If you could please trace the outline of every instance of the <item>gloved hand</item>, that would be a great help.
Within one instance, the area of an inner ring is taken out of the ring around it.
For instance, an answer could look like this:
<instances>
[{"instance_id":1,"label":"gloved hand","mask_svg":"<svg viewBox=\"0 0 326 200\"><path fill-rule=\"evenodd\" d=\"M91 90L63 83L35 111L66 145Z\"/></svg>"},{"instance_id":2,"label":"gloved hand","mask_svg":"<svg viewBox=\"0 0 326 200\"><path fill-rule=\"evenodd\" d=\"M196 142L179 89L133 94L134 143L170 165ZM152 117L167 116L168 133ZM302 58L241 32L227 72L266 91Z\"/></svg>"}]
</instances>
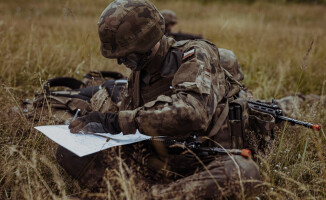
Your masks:
<instances>
[{"instance_id":1,"label":"gloved hand","mask_svg":"<svg viewBox=\"0 0 326 200\"><path fill-rule=\"evenodd\" d=\"M99 112L95 111L94 111L86 115L78 118L72 122L70 123L69 128L71 133L76 133L80 132L87 133L106 133L117 134L121 132L121 130L118 121L118 114L114 113L107 113L103 114Z\"/></svg>"}]
</instances>

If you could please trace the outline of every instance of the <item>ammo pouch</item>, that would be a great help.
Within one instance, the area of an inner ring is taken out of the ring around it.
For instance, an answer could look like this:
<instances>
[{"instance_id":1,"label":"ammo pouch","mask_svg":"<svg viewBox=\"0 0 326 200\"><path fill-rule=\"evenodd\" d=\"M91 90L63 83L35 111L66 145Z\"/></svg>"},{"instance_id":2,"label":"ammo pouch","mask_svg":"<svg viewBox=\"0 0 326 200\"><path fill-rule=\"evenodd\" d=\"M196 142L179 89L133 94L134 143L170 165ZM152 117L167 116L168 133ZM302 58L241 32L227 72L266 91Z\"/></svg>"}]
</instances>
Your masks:
<instances>
[{"instance_id":1,"label":"ammo pouch","mask_svg":"<svg viewBox=\"0 0 326 200\"><path fill-rule=\"evenodd\" d=\"M275 118L270 114L261 112L253 109L248 106L247 99L239 98L234 100L229 103L229 119L231 136L232 148L247 148L257 152L259 150L265 148L268 143L273 139L273 130L275 123Z\"/></svg>"},{"instance_id":2,"label":"ammo pouch","mask_svg":"<svg viewBox=\"0 0 326 200\"><path fill-rule=\"evenodd\" d=\"M43 87L43 91L40 95L36 93L33 103L34 110L43 110L43 108L52 109L48 112L43 112L39 115L51 114L56 123L64 123L67 119L71 118L78 109L80 109L80 116L84 115L91 111L108 112L114 112L118 110L117 104L121 101L123 93L127 84L127 78L116 80L118 78L124 78L120 73L107 71L103 72L96 72L92 71L84 76L82 81L69 77L60 77L48 80ZM59 115L56 113L64 113Z\"/></svg>"}]
</instances>

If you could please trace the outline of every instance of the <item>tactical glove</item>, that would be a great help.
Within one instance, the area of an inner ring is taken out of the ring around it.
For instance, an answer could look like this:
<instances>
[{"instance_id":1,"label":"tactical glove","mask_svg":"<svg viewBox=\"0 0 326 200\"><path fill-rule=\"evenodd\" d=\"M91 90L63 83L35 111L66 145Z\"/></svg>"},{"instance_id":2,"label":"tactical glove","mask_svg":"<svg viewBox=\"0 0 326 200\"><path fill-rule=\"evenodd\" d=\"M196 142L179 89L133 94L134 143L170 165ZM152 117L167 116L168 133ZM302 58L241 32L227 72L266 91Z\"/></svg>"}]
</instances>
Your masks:
<instances>
[{"instance_id":1,"label":"tactical glove","mask_svg":"<svg viewBox=\"0 0 326 200\"><path fill-rule=\"evenodd\" d=\"M94 111L83 117L80 117L73 121L69 126L70 132L73 133L83 132L84 133L106 133L117 134L121 132L121 130L118 121L118 114L112 113L107 113L103 114L99 112L95 111Z\"/></svg>"}]
</instances>

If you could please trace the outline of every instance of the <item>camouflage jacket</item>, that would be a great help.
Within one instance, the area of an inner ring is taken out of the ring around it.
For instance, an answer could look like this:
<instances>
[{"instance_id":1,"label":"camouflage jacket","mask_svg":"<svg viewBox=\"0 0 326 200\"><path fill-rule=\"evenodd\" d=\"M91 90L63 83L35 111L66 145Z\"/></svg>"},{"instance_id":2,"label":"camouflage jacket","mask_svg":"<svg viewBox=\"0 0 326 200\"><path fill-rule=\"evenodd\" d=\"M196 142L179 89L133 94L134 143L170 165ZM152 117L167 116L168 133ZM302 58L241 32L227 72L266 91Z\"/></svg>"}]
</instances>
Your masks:
<instances>
[{"instance_id":1,"label":"camouflage jacket","mask_svg":"<svg viewBox=\"0 0 326 200\"><path fill-rule=\"evenodd\" d=\"M217 47L213 44L204 40L176 42L172 39L164 36L157 54L152 63L143 70L134 72L130 75L128 92L122 103L121 109L119 113L119 123L123 133L126 134L134 133L137 128L143 133L151 136L162 135L181 137L186 137L193 133L200 135L207 136L212 128L214 122L213 117L219 115L224 106L217 106L227 97L229 92L232 88L226 77L224 70L219 66L219 53Z\"/></svg>"},{"instance_id":2,"label":"camouflage jacket","mask_svg":"<svg viewBox=\"0 0 326 200\"><path fill-rule=\"evenodd\" d=\"M134 133L138 129L145 134L153 136L161 135L175 137L181 139L187 138L189 135L206 136L212 135L212 130L217 120L226 106L226 99L238 92L240 88L235 86L229 78L233 76L220 66L220 57L218 48L213 44L204 40L182 41L176 42L174 39L163 36L160 47L153 61L141 71L135 71L130 75L128 83L128 91L122 101L119 113L119 122L121 129L124 134ZM187 158L181 155L168 154L164 146L156 145L147 145L143 143L138 143L127 147L133 160L153 171L158 172L155 176L151 173L150 177L159 180L163 177L170 177L171 173L166 172L174 171L171 174L190 173L198 167L198 162L193 158ZM228 148L230 144L228 134L224 138L224 128L228 129L226 120L222 125L217 138L211 137L214 140L222 140L225 142L217 141ZM240 80L244 76L234 76ZM235 71L242 74L239 66L239 69ZM229 53L224 51L223 57ZM224 63L228 65L238 63Z\"/></svg>"}]
</instances>

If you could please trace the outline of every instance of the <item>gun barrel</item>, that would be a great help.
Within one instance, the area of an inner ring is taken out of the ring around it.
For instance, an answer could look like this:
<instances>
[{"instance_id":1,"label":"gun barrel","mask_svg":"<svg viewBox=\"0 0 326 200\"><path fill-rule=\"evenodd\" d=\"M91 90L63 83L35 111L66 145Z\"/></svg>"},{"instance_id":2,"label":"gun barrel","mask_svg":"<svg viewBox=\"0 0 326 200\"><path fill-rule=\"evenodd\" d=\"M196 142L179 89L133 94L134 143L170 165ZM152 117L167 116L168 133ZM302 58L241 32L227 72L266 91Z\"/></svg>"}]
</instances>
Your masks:
<instances>
[{"instance_id":1,"label":"gun barrel","mask_svg":"<svg viewBox=\"0 0 326 200\"><path fill-rule=\"evenodd\" d=\"M252 157L252 153L251 150L245 149L227 149L216 147L199 147L195 150L200 150L200 151L216 153L226 154L230 153L228 154L240 155L244 157L245 158L250 158Z\"/></svg>"},{"instance_id":2,"label":"gun barrel","mask_svg":"<svg viewBox=\"0 0 326 200\"><path fill-rule=\"evenodd\" d=\"M292 124L296 124L304 126L308 128L310 128L314 130L320 131L321 130L321 126L317 124L313 124L308 122L305 122L294 119L288 117L282 116L277 116L277 118L281 120L290 122Z\"/></svg>"},{"instance_id":3,"label":"gun barrel","mask_svg":"<svg viewBox=\"0 0 326 200\"><path fill-rule=\"evenodd\" d=\"M253 101L248 100L249 107L256 110L267 113L271 114L277 119L290 122L291 125L295 125L295 124L307 127L317 131L319 131L321 130L321 126L317 124L314 124L307 122L300 121L295 119L283 116L282 111L277 105L273 104L274 105L269 105L264 103Z\"/></svg>"}]
</instances>

